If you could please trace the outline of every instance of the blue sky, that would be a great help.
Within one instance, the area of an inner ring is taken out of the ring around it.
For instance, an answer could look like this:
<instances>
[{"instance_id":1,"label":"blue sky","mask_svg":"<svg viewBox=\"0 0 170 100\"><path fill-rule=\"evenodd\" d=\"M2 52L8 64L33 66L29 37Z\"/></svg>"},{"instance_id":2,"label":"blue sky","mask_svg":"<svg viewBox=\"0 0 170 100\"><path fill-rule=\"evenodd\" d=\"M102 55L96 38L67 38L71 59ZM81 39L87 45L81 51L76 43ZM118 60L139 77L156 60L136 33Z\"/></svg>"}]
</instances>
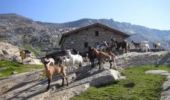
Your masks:
<instances>
[{"instance_id":1,"label":"blue sky","mask_svg":"<svg viewBox=\"0 0 170 100\"><path fill-rule=\"evenodd\" d=\"M116 21L125 22L129 22L133 24L142 25L147 27L159 29L164 30L170 30L170 0L0 0L0 13L16 13L30 18L37 21L51 22L55 22L58 23L77 20L83 18L98 18L96 19L104 18L113 19Z\"/></svg>"}]
</instances>

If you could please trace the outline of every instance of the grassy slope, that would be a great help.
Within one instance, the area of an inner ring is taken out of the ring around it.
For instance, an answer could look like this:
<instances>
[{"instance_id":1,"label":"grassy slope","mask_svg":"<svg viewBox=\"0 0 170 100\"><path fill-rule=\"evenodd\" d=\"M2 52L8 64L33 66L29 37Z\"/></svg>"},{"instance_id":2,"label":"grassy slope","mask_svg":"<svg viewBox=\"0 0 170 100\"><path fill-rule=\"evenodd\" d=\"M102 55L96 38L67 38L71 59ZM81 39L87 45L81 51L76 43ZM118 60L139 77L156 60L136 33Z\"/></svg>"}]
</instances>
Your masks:
<instances>
[{"instance_id":1,"label":"grassy slope","mask_svg":"<svg viewBox=\"0 0 170 100\"><path fill-rule=\"evenodd\" d=\"M6 77L12 75L12 72L15 71L18 73L29 72L30 71L34 71L34 70L43 68L43 65L24 65L20 63L9 61L1 60L0 63L0 69L5 68L4 70L0 70L0 77Z\"/></svg>"},{"instance_id":2,"label":"grassy slope","mask_svg":"<svg viewBox=\"0 0 170 100\"><path fill-rule=\"evenodd\" d=\"M143 73L147 70L156 69L162 69L170 71L170 67L166 66L155 67L150 65L146 66L127 68L127 69L123 71L123 74L128 77L127 78L126 80L120 80L119 82L104 86L98 87L92 87L88 89L89 90L85 92L78 96L72 98L72 100L159 100L160 98L161 87L166 78L164 76L147 74ZM132 84L132 87L128 86L129 83L134 83L135 85Z\"/></svg>"}]
</instances>

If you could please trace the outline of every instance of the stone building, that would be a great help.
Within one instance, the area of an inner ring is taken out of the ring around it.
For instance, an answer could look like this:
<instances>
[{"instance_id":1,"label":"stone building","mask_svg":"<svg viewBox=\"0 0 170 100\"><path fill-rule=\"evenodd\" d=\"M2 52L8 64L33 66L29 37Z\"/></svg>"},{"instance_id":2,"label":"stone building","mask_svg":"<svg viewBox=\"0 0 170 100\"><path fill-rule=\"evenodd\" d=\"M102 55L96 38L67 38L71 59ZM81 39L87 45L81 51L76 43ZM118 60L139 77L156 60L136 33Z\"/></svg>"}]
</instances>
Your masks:
<instances>
[{"instance_id":1,"label":"stone building","mask_svg":"<svg viewBox=\"0 0 170 100\"><path fill-rule=\"evenodd\" d=\"M107 26L100 23L97 23L93 24L83 27L74 30L63 34L59 43L61 47L61 48L68 49L73 49L73 48L77 50L82 53L86 51L87 51L88 47L89 46L93 46L93 47L98 43L100 43L104 41L110 42L111 39L114 39L118 41L122 41L128 37L129 37L129 35L125 33L120 31Z\"/></svg>"}]
</instances>

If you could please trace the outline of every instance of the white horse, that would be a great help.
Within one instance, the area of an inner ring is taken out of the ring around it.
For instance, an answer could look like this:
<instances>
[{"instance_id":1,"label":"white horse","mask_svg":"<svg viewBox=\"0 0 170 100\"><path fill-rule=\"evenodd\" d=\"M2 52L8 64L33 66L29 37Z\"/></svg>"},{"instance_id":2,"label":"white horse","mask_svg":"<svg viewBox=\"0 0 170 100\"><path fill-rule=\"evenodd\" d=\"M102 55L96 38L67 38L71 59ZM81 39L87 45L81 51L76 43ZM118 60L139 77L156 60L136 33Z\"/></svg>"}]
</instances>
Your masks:
<instances>
[{"instance_id":1,"label":"white horse","mask_svg":"<svg viewBox=\"0 0 170 100\"><path fill-rule=\"evenodd\" d=\"M142 51L147 52L150 50L149 42L147 41L143 41L140 43L140 47Z\"/></svg>"},{"instance_id":2,"label":"white horse","mask_svg":"<svg viewBox=\"0 0 170 100\"><path fill-rule=\"evenodd\" d=\"M153 43L153 47L156 49L161 49L161 43L159 42L155 43Z\"/></svg>"},{"instance_id":3,"label":"white horse","mask_svg":"<svg viewBox=\"0 0 170 100\"><path fill-rule=\"evenodd\" d=\"M69 58L68 62L69 60L70 62L73 66L77 64L80 66L78 67L81 67L83 62L83 57L81 55L77 54L72 54L70 50L65 51L67 52Z\"/></svg>"}]
</instances>

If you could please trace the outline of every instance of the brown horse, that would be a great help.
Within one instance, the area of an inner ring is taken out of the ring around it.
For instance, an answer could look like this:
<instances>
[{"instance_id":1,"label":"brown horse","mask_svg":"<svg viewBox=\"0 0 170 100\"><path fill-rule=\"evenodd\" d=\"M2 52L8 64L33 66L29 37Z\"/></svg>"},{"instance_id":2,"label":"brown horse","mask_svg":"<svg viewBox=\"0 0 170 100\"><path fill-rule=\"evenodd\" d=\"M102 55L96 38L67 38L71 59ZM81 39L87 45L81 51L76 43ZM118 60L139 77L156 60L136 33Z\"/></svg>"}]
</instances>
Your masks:
<instances>
[{"instance_id":1,"label":"brown horse","mask_svg":"<svg viewBox=\"0 0 170 100\"><path fill-rule=\"evenodd\" d=\"M66 81L68 86L68 79L66 73L66 67L64 65L60 64L55 65L51 65L47 64L50 62L44 58L41 59L41 60L44 65L46 73L46 75L48 79L48 83L47 90L49 90L51 81L52 80L52 76L56 74L61 74L63 78L62 79L62 87L64 84L65 79Z\"/></svg>"},{"instance_id":2,"label":"brown horse","mask_svg":"<svg viewBox=\"0 0 170 100\"><path fill-rule=\"evenodd\" d=\"M110 68L112 68L112 62L114 62L115 63L115 57L116 57L115 54L110 51L107 52L100 51L95 48L91 48L93 55L95 55L95 56L98 59L99 62L98 63L99 64L99 69L101 69L101 63L104 62L104 60L109 60L109 63L110 63ZM116 65L116 64L115 65ZM116 67L116 66L115 66Z\"/></svg>"}]
</instances>

